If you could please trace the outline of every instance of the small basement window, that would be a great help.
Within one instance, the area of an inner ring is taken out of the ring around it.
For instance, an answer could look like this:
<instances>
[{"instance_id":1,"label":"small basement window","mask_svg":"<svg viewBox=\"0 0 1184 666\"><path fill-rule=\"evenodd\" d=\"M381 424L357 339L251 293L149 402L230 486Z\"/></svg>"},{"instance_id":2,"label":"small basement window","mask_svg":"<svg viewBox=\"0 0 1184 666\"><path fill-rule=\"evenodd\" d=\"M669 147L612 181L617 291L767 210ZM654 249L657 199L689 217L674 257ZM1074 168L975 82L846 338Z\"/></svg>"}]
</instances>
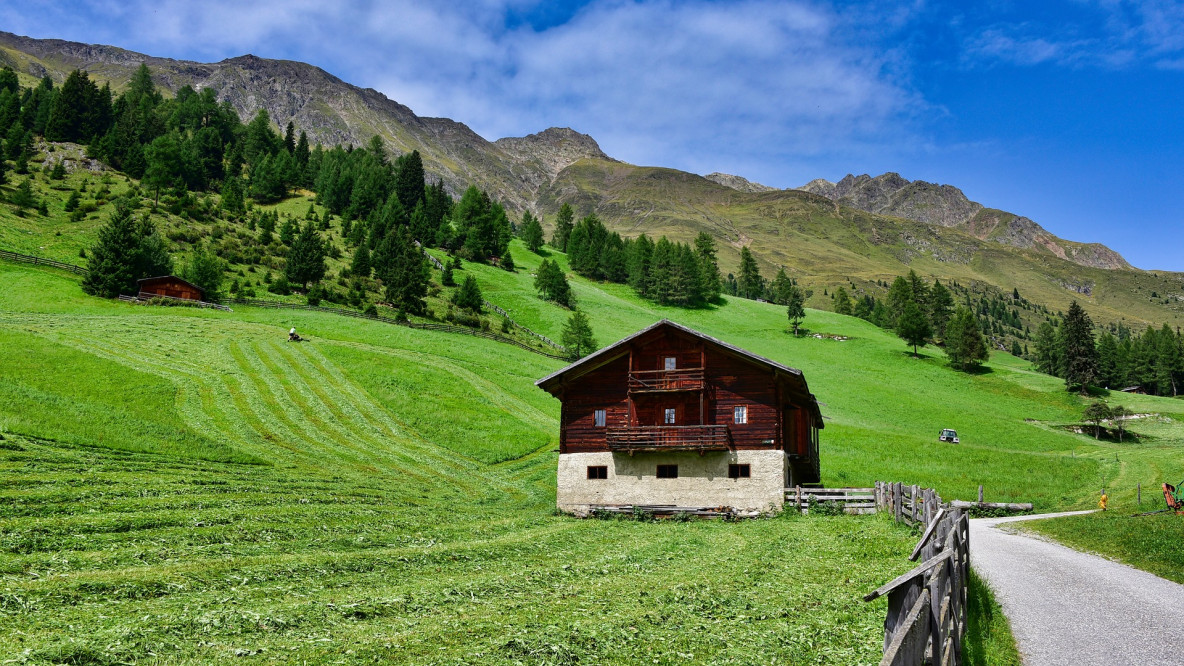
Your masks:
<instances>
[{"instance_id":1,"label":"small basement window","mask_svg":"<svg viewBox=\"0 0 1184 666\"><path fill-rule=\"evenodd\" d=\"M747 405L739 405L734 407L734 424L747 424Z\"/></svg>"},{"instance_id":2,"label":"small basement window","mask_svg":"<svg viewBox=\"0 0 1184 666\"><path fill-rule=\"evenodd\" d=\"M666 408L664 412L664 423L672 425L676 423L676 412L675 408Z\"/></svg>"},{"instance_id":3,"label":"small basement window","mask_svg":"<svg viewBox=\"0 0 1184 666\"><path fill-rule=\"evenodd\" d=\"M587 466L587 479L607 479L607 466L602 465L598 466Z\"/></svg>"},{"instance_id":4,"label":"small basement window","mask_svg":"<svg viewBox=\"0 0 1184 666\"><path fill-rule=\"evenodd\" d=\"M728 478L734 479L745 478L750 478L751 474L750 468L750 464L729 464L728 473Z\"/></svg>"},{"instance_id":5,"label":"small basement window","mask_svg":"<svg viewBox=\"0 0 1184 666\"><path fill-rule=\"evenodd\" d=\"M662 479L673 479L678 478L678 465L661 465L657 465L657 478Z\"/></svg>"},{"instance_id":6,"label":"small basement window","mask_svg":"<svg viewBox=\"0 0 1184 666\"><path fill-rule=\"evenodd\" d=\"M604 427L606 424L606 409L598 409L594 411L594 425L597 427Z\"/></svg>"},{"instance_id":7,"label":"small basement window","mask_svg":"<svg viewBox=\"0 0 1184 666\"><path fill-rule=\"evenodd\" d=\"M672 370L676 369L676 357L664 357L664 370Z\"/></svg>"}]
</instances>

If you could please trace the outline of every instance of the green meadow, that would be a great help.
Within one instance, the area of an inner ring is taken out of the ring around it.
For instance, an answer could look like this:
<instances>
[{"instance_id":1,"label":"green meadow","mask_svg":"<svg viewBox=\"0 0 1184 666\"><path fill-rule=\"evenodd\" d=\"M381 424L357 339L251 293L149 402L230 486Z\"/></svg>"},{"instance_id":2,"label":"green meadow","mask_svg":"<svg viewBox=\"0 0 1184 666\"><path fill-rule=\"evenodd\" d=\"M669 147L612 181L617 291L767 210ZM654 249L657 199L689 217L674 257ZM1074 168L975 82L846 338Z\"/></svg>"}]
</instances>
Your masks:
<instances>
[{"instance_id":1,"label":"green meadow","mask_svg":"<svg viewBox=\"0 0 1184 666\"><path fill-rule=\"evenodd\" d=\"M563 363L492 341L313 312L236 307L234 312L137 306L85 297L73 275L0 262L0 606L0 661L108 664L136 662L203 663L236 659L293 663L877 663L882 648L883 602L864 604L861 595L905 570L916 534L880 517L782 517L737 523L578 520L554 513L558 403L532 384ZM702 311L654 307L623 287L573 279L573 289L603 346L665 316L802 370L823 407L822 470L826 486L864 486L880 478L935 487L947 498L972 498L982 483L990 500L1032 501L1040 511L1091 507L1104 483L1118 513L1134 503L1135 486L1178 481L1184 402L1141 396L1110 396L1146 417L1124 445L1073 432L1084 402L1016 358L997 354L980 374L955 373L932 347L915 360L896 337L858 319L810 310L805 337L790 337L782 307L736 299ZM517 322L557 339L569 312L536 298L529 273L542 259L514 243L515 272L467 263L489 300L509 310ZM958 429L962 445L942 445L935 438L946 426ZM310 341L286 343L292 325Z\"/></svg>"}]
</instances>

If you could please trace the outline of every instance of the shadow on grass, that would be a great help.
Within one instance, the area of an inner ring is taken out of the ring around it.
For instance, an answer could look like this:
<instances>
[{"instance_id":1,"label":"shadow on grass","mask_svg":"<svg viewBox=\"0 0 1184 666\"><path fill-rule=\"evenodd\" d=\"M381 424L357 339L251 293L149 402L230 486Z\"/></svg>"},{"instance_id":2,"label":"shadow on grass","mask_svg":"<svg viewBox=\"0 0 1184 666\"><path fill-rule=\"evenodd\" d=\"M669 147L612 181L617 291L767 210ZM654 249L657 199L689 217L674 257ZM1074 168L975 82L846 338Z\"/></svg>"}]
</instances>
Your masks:
<instances>
[{"instance_id":1,"label":"shadow on grass","mask_svg":"<svg viewBox=\"0 0 1184 666\"><path fill-rule=\"evenodd\" d=\"M964 665L969 666L1020 666L1022 662L1008 621L989 587L972 568L969 570L967 600L967 624L964 642Z\"/></svg>"}]
</instances>

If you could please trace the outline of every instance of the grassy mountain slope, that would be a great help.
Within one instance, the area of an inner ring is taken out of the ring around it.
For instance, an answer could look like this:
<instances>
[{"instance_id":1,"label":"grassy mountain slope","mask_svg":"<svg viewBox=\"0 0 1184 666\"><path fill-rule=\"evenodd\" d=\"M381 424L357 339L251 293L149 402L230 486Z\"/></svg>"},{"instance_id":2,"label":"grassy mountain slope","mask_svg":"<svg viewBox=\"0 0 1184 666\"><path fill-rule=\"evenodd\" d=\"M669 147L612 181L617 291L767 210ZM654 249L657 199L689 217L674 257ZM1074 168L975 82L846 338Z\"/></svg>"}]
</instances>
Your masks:
<instances>
[{"instance_id":1,"label":"grassy mountain slope","mask_svg":"<svg viewBox=\"0 0 1184 666\"><path fill-rule=\"evenodd\" d=\"M876 518L783 518L739 524L581 521L553 515L557 403L532 383L561 364L500 343L309 312L238 308L232 313L125 305L82 296L75 276L0 262L0 341L21 353L0 356L5 399L0 400L0 466L6 479L1 506L0 628L15 638L0 654L37 663L129 661L166 653L183 664L257 654L286 661L332 659L499 663L509 661L763 660L772 657L795 663L858 663L878 658L883 608L859 602L859 595L903 570L914 535ZM849 338L789 337L781 307L736 299L698 312L655 308L620 287L573 279L573 287L602 344L666 316L802 369L824 408L822 475L827 485L863 485L884 477L932 485L949 497L970 497L981 482L992 499L1026 499L1044 509L1088 506L1099 482L1110 484L1116 508L1131 502L1135 482L1170 478L1180 457L1182 402L1141 396L1113 397L1135 411L1174 419L1147 419L1146 436L1119 446L1058 428L1080 415L1081 400L1007 355L996 355L983 375L954 374L935 353L913 360L893 336L856 319L810 310L811 331ZM525 324L555 337L567 312L531 296L529 271L541 258L514 244L518 273L467 264L494 301L502 302ZM957 427L965 443L953 448L934 441L940 427ZM289 325L312 338L299 346L283 342ZM548 594L548 612L538 614L539 593Z\"/></svg>"}]
</instances>

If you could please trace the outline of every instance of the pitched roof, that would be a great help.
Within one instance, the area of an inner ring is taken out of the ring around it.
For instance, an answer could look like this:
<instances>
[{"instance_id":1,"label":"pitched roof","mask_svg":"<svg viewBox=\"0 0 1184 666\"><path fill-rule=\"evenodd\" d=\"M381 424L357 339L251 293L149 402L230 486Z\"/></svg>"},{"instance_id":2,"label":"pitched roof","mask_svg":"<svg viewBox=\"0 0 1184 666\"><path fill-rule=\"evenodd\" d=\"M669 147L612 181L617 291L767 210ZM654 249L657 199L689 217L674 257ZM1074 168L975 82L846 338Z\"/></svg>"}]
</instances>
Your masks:
<instances>
[{"instance_id":1,"label":"pitched roof","mask_svg":"<svg viewBox=\"0 0 1184 666\"><path fill-rule=\"evenodd\" d=\"M137 284L152 283L162 281L178 282L186 285L204 294L205 290L198 286L179 277L171 275L164 276L160 276L144 278L137 280Z\"/></svg>"},{"instance_id":2,"label":"pitched roof","mask_svg":"<svg viewBox=\"0 0 1184 666\"><path fill-rule=\"evenodd\" d=\"M762 365L793 379L809 397L818 426L822 428L822 418L816 399L809 391L805 379L801 370L787 366L667 319L663 319L572 363L534 383L548 392L565 377L577 377L600 366L624 353L630 342L662 327L668 327L702 340L749 362Z\"/></svg>"}]
</instances>

